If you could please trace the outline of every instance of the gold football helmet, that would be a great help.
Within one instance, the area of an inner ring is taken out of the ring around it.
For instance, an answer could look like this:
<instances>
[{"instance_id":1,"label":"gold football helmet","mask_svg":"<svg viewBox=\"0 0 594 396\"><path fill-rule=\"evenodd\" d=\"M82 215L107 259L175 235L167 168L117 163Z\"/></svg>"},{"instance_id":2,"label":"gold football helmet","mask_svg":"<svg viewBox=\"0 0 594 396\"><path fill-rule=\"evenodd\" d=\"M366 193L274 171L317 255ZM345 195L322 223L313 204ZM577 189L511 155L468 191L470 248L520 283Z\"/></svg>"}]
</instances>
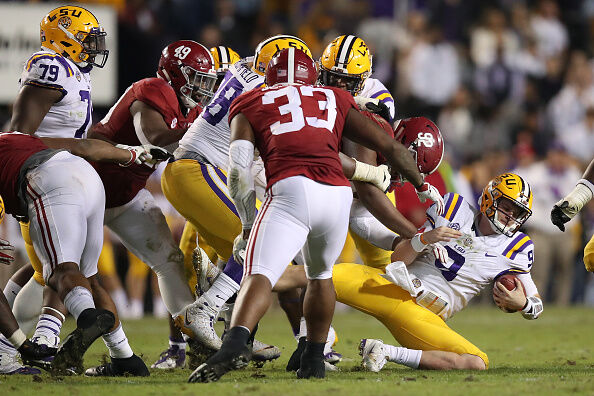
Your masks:
<instances>
[{"instance_id":1,"label":"gold football helmet","mask_svg":"<svg viewBox=\"0 0 594 396\"><path fill-rule=\"evenodd\" d=\"M217 73L217 81L215 85L217 88L222 81L224 77L226 72L230 67L232 65L240 60L240 56L232 48L224 46L210 47L210 51L214 61L214 67Z\"/></svg>"},{"instance_id":2,"label":"gold football helmet","mask_svg":"<svg viewBox=\"0 0 594 396\"><path fill-rule=\"evenodd\" d=\"M82 66L91 65L102 68L106 63L109 52L106 48L105 41L106 33L92 13L84 8L77 6L64 6L53 9L40 22L40 34L41 46L69 58L74 62Z\"/></svg>"},{"instance_id":3,"label":"gold football helmet","mask_svg":"<svg viewBox=\"0 0 594 396\"><path fill-rule=\"evenodd\" d=\"M531 210L533 198L530 186L524 179L517 175L512 173L506 173L498 176L489 182L483 191L479 201L480 205L480 210L489 220L494 231L510 237L519 229L532 214Z\"/></svg>"},{"instance_id":4,"label":"gold football helmet","mask_svg":"<svg viewBox=\"0 0 594 396\"><path fill-rule=\"evenodd\" d=\"M2 223L4 218L5 212L5 208L3 200L1 196L0 197L0 224Z\"/></svg>"},{"instance_id":5,"label":"gold football helmet","mask_svg":"<svg viewBox=\"0 0 594 396\"><path fill-rule=\"evenodd\" d=\"M325 49L320 59L320 78L323 85L339 87L348 91L354 96L360 93L363 87L365 80L370 76L372 67L372 57L366 43L359 37L352 35L343 35L334 39Z\"/></svg>"},{"instance_id":6,"label":"gold football helmet","mask_svg":"<svg viewBox=\"0 0 594 396\"><path fill-rule=\"evenodd\" d=\"M299 49L304 52L309 56L312 57L311 52L304 41L303 41L297 37L289 35L276 35L260 42L255 51L255 53L252 67L255 72L263 76L267 65L274 55L279 51L286 48L293 47Z\"/></svg>"}]
</instances>

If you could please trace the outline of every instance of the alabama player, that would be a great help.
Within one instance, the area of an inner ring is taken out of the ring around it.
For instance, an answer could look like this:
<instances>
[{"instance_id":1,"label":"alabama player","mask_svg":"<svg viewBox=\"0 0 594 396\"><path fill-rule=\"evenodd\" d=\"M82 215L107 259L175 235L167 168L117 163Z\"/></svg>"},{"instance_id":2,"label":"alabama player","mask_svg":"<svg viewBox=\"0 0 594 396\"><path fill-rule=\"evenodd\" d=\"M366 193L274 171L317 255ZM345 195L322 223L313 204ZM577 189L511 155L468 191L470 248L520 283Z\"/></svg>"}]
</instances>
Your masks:
<instances>
[{"instance_id":1,"label":"alabama player","mask_svg":"<svg viewBox=\"0 0 594 396\"><path fill-rule=\"evenodd\" d=\"M573 218L594 196L594 160L592 160L581 178L577 183L573 191L554 205L550 213L551 220L561 231L565 231L565 224ZM584 264L587 271L594 272L594 234L584 249Z\"/></svg>"},{"instance_id":2,"label":"alabama player","mask_svg":"<svg viewBox=\"0 0 594 396\"><path fill-rule=\"evenodd\" d=\"M52 369L60 373L73 368L78 372L82 371L82 358L86 349L102 334L111 353L128 353L128 362L137 361L136 366L144 369L143 373L136 371L137 375L148 375L148 371L138 356L134 355L121 328L112 333L116 323L117 313L113 304L95 278L103 235L103 215L105 199L104 189L97 174L91 166L77 155L89 160L99 160L115 162L124 166L152 159L143 147L117 148L108 143L96 140L64 138L40 138L17 132L0 134L0 193L6 204L6 212L30 220L30 237L38 258L42 265L44 282L55 291L68 310L77 321L77 327L65 340L52 362ZM96 310L95 301L101 309ZM118 345L107 344L115 341Z\"/></svg>"},{"instance_id":3,"label":"alabama player","mask_svg":"<svg viewBox=\"0 0 594 396\"><path fill-rule=\"evenodd\" d=\"M313 86L317 78L317 69L314 61L303 51L289 48L276 53L266 68L266 86L243 94L231 106L229 116L232 132L229 154L230 169L229 190L241 218L244 239L248 239L244 276L229 330L219 351L191 374L189 382L208 382L217 380L228 371L245 366L251 358L251 352L247 344L258 322L268 308L272 288L290 261L301 250L305 259L305 268L309 279L304 304L308 333L308 339L297 374L299 378L325 377L323 352L335 304L331 278L332 267L344 244L348 226L348 215L352 199L350 185L343 173L338 153L342 134L381 152L392 166L419 188L423 180L406 148L388 136L359 112L350 94L338 88ZM254 182L251 172L255 146L265 163L267 182L266 199L256 219Z\"/></svg>"}]
</instances>

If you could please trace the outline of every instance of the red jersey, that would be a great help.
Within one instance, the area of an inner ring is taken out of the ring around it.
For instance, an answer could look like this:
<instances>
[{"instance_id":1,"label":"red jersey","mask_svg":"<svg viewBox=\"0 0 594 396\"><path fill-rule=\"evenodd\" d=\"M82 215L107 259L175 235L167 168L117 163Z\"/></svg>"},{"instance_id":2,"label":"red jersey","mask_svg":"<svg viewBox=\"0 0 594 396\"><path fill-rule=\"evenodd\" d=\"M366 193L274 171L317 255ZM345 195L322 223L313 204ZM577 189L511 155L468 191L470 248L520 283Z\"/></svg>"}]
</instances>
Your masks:
<instances>
[{"instance_id":1,"label":"red jersey","mask_svg":"<svg viewBox=\"0 0 594 396\"><path fill-rule=\"evenodd\" d=\"M189 127L201 110L199 106L189 111L187 117L183 113L174 90L167 82L159 78L147 78L137 82L127 89L101 122L93 126L93 131L101 134L113 142L132 146L143 144L138 138L133 124L133 120L130 110L131 105L138 100L152 107L162 115L165 121L172 129ZM95 162L92 164L101 178L105 188L106 196L106 208L121 206L132 200L141 189L145 187L147 180L154 170L150 166L134 164L127 168L123 168L116 164Z\"/></svg>"},{"instance_id":2,"label":"red jersey","mask_svg":"<svg viewBox=\"0 0 594 396\"><path fill-rule=\"evenodd\" d=\"M351 186L344 175L338 153L340 149L343 128L347 114L350 108L358 109L352 97L347 91L336 88L305 85L292 85L280 84L270 87L262 87L247 92L238 97L231 105L229 116L229 122L240 112L248 119L254 131L255 137L255 144L264 162L268 188L278 181L292 176L301 175L322 183L339 186Z\"/></svg>"},{"instance_id":3,"label":"red jersey","mask_svg":"<svg viewBox=\"0 0 594 396\"><path fill-rule=\"evenodd\" d=\"M418 228L422 226L426 220L426 209L434 203L428 199L425 203L421 203L418 199L414 186L410 183L406 183L402 186L394 188L396 208L410 221ZM447 189L444 178L437 170L436 172L426 176L425 181L436 187L442 196L447 193Z\"/></svg>"},{"instance_id":4,"label":"red jersey","mask_svg":"<svg viewBox=\"0 0 594 396\"><path fill-rule=\"evenodd\" d=\"M370 119L385 131L390 137L394 138L395 132L387 121L377 114L370 112L365 110L360 112ZM377 164L380 165L385 163L386 159L377 151Z\"/></svg>"},{"instance_id":5,"label":"red jersey","mask_svg":"<svg viewBox=\"0 0 594 396\"><path fill-rule=\"evenodd\" d=\"M23 215L25 213L19 213L20 203L20 199L18 195L20 186L18 184L22 166L33 154L50 148L37 137L20 133L10 132L12 133L0 133L0 195L4 199L6 213Z\"/></svg>"}]
</instances>

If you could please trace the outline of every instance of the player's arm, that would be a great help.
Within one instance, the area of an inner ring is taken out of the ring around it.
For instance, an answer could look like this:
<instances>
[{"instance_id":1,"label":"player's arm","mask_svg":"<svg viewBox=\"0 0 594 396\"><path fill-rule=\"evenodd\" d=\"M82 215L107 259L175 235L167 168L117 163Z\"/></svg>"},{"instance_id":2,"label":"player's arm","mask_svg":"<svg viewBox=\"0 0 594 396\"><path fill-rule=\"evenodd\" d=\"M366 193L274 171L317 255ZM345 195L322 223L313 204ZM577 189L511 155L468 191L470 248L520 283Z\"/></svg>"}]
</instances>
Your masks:
<instances>
[{"instance_id":1,"label":"player's arm","mask_svg":"<svg viewBox=\"0 0 594 396\"><path fill-rule=\"evenodd\" d=\"M247 240L249 234L254 222L256 211L256 198L254 180L251 169L254 158L254 145L255 139L252 127L248 120L242 113L238 113L231 121L230 125L231 129L229 156L229 163L228 186L230 195L234 202L242 223L243 235L243 240Z\"/></svg>"},{"instance_id":2,"label":"player's arm","mask_svg":"<svg viewBox=\"0 0 594 396\"><path fill-rule=\"evenodd\" d=\"M24 85L19 92L15 100L13 107L13 111L9 130L33 135L37 130L42 121L52 106L63 98L63 91L56 89L48 88L32 85Z\"/></svg>"},{"instance_id":3,"label":"player's arm","mask_svg":"<svg viewBox=\"0 0 594 396\"><path fill-rule=\"evenodd\" d=\"M442 214L444 205L443 199L435 187L423 181L423 177L418 170L414 159L403 145L389 136L374 123L354 108L350 108L346 120L343 132L344 136L359 144L381 153L391 165L393 169L405 177L416 189L420 199L424 202L428 198L432 200L438 204L437 214Z\"/></svg>"},{"instance_id":4,"label":"player's arm","mask_svg":"<svg viewBox=\"0 0 594 396\"><path fill-rule=\"evenodd\" d=\"M65 149L78 156L90 161L114 162L127 167L133 163L142 163L153 158L142 146L119 148L107 142L95 139L56 138L40 138L49 148L58 149Z\"/></svg>"},{"instance_id":5,"label":"player's arm","mask_svg":"<svg viewBox=\"0 0 594 396\"><path fill-rule=\"evenodd\" d=\"M569 222L594 196L594 158L587 168L581 179L577 183L572 192L555 204L551 211L550 215L552 223L556 225L561 231L565 231L565 223Z\"/></svg>"},{"instance_id":6,"label":"player's arm","mask_svg":"<svg viewBox=\"0 0 594 396\"><path fill-rule=\"evenodd\" d=\"M339 151L339 157L344 175L351 181L357 181L369 183L383 192L387 191L391 182L391 176L388 167L384 165L378 166L370 165L357 160Z\"/></svg>"},{"instance_id":7,"label":"player's arm","mask_svg":"<svg viewBox=\"0 0 594 396\"><path fill-rule=\"evenodd\" d=\"M436 257L445 265L447 261L447 252L439 242L447 243L454 238L458 238L463 234L459 231L445 226L441 226L434 229L431 228L427 229L428 223L422 228L410 239L403 239L397 244L391 257L392 262L397 261L402 261L407 265L411 264L419 255L427 249L431 249Z\"/></svg>"},{"instance_id":8,"label":"player's arm","mask_svg":"<svg viewBox=\"0 0 594 396\"><path fill-rule=\"evenodd\" d=\"M133 118L133 122L135 130L140 142L144 144L150 144L162 147L179 141L183 136L187 130L182 128L170 128L161 114L156 109L141 101L137 100L130 106L130 112Z\"/></svg>"}]
</instances>

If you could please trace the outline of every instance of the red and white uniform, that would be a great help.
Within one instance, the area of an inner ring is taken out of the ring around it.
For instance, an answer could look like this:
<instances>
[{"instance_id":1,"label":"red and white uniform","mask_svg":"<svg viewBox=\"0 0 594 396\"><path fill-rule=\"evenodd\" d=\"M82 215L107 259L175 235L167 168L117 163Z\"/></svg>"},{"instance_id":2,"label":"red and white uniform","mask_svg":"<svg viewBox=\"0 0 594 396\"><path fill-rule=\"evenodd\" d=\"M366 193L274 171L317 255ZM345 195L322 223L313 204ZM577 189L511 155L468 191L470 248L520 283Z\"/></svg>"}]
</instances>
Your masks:
<instances>
[{"instance_id":1,"label":"red and white uniform","mask_svg":"<svg viewBox=\"0 0 594 396\"><path fill-rule=\"evenodd\" d=\"M103 187L97 174L88 162L67 152L49 149L38 137L17 133L0 133L0 194L4 199L7 212L16 215L27 215L30 220L30 235L36 252L43 266L43 275L46 283L57 265L66 262L73 262L79 265L81 273L87 278L97 273L97 263L101 250L103 239L103 213L105 198Z\"/></svg>"},{"instance_id":2,"label":"red and white uniform","mask_svg":"<svg viewBox=\"0 0 594 396\"><path fill-rule=\"evenodd\" d=\"M348 218L352 197L349 181L344 176L338 155L346 116L351 107L358 109L349 92L331 87L280 84L272 87L260 88L245 93L235 100L231 106L229 120L241 112L251 124L255 134L255 144L264 162L268 184L266 198L255 221L247 246L244 275L259 274L267 276L274 285L284 270L284 263L290 262L301 249L305 259L306 273L309 279L330 279L333 265L343 247L348 228Z\"/></svg>"},{"instance_id":3,"label":"red and white uniform","mask_svg":"<svg viewBox=\"0 0 594 396\"><path fill-rule=\"evenodd\" d=\"M125 247L153 269L158 277L163 299L170 313L175 315L185 308L193 299L183 277L183 254L175 242L162 212L151 193L145 189L146 181L155 169L143 164L123 168L116 164L94 162L93 165L104 183L106 195L105 223L121 240ZM158 111L172 129L188 127L201 111L199 106L191 110L185 115L180 106L174 90L167 82L159 78L149 78L138 81L128 88L100 123L93 127L94 131L101 133L108 139L119 144L134 145L149 144L148 140L134 124L130 108L135 101L141 101Z\"/></svg>"}]
</instances>

